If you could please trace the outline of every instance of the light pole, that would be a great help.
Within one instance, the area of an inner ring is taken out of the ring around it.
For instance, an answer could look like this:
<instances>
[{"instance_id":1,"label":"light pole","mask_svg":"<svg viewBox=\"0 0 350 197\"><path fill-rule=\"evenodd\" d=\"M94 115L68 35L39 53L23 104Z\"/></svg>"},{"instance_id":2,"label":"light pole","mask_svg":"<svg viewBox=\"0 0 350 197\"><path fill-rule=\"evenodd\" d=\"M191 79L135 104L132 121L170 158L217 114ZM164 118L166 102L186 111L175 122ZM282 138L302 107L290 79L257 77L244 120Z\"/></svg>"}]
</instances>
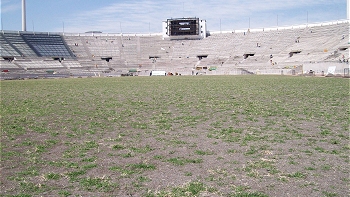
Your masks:
<instances>
[{"instance_id":1,"label":"light pole","mask_svg":"<svg viewBox=\"0 0 350 197\"><path fill-rule=\"evenodd\" d=\"M123 33L122 30L121 21L120 23L120 27L121 35Z\"/></svg>"},{"instance_id":2,"label":"light pole","mask_svg":"<svg viewBox=\"0 0 350 197\"><path fill-rule=\"evenodd\" d=\"M249 30L250 28L250 16L249 18Z\"/></svg>"},{"instance_id":3,"label":"light pole","mask_svg":"<svg viewBox=\"0 0 350 197\"><path fill-rule=\"evenodd\" d=\"M22 0L22 31L26 31L26 4L25 0Z\"/></svg>"}]
</instances>

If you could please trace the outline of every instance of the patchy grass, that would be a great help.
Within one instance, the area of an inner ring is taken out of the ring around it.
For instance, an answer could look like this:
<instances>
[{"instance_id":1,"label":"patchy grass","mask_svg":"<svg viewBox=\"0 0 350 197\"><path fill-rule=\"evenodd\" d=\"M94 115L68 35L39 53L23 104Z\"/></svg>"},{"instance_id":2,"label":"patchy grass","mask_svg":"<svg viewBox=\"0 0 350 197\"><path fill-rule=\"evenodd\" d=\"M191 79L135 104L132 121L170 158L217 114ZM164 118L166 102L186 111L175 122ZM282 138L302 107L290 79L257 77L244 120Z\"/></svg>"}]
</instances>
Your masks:
<instances>
[{"instance_id":1,"label":"patchy grass","mask_svg":"<svg viewBox=\"0 0 350 197\"><path fill-rule=\"evenodd\" d=\"M182 76L180 77L141 77L6 81L1 81L1 150L1 196L201 196L285 196L289 194L319 196L346 196L349 170L349 80L340 78L261 76Z\"/></svg>"}]
</instances>

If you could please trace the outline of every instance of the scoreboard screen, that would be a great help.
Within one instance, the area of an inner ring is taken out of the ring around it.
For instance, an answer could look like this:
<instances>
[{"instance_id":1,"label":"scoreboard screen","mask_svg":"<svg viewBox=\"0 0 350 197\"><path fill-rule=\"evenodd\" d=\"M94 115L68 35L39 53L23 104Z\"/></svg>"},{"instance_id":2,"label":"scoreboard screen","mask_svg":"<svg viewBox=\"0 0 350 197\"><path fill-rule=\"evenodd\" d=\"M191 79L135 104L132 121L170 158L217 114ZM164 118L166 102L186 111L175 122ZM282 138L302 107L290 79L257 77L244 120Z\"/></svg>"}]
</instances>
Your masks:
<instances>
[{"instance_id":1,"label":"scoreboard screen","mask_svg":"<svg viewBox=\"0 0 350 197\"><path fill-rule=\"evenodd\" d=\"M184 18L180 19L168 19L168 35L171 36L175 36L194 35L199 35L200 33L199 18L191 18L185 19L187 18Z\"/></svg>"}]
</instances>

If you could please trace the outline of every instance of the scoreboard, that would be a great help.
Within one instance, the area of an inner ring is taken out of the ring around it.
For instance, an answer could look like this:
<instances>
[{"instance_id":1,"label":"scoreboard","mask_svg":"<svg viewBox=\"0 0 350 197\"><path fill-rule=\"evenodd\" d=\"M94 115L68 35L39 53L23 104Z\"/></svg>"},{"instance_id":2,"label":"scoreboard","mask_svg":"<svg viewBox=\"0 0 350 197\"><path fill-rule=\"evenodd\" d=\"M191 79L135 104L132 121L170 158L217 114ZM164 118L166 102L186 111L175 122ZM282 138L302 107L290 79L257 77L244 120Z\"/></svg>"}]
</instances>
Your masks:
<instances>
[{"instance_id":1,"label":"scoreboard","mask_svg":"<svg viewBox=\"0 0 350 197\"><path fill-rule=\"evenodd\" d=\"M176 19L167 19L167 21L163 23L163 37L166 37L172 39L201 39L206 36L206 28L205 21L201 20L198 18L178 18Z\"/></svg>"},{"instance_id":2,"label":"scoreboard","mask_svg":"<svg viewBox=\"0 0 350 197\"><path fill-rule=\"evenodd\" d=\"M199 19L197 18L195 19L178 19L172 20L174 19L168 19L169 28L169 32L168 32L170 36L175 36L180 35L178 36L185 35L199 35Z\"/></svg>"}]
</instances>

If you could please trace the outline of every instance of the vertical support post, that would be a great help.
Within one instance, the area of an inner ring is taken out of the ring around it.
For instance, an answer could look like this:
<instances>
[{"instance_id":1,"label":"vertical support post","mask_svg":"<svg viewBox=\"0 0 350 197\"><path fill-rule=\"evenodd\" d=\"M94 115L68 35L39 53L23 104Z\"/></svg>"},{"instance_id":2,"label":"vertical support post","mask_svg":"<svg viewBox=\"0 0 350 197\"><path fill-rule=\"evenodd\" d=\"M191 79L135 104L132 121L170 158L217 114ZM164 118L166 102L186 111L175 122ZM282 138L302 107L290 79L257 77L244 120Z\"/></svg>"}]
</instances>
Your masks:
<instances>
[{"instance_id":1,"label":"vertical support post","mask_svg":"<svg viewBox=\"0 0 350 197\"><path fill-rule=\"evenodd\" d=\"M122 30L121 21L120 23L120 27L121 35L123 33Z\"/></svg>"},{"instance_id":2,"label":"vertical support post","mask_svg":"<svg viewBox=\"0 0 350 197\"><path fill-rule=\"evenodd\" d=\"M184 11L185 13L184 8L184 3L186 2L182 2L183 4L183 19L185 16L185 14Z\"/></svg>"},{"instance_id":3,"label":"vertical support post","mask_svg":"<svg viewBox=\"0 0 350 197\"><path fill-rule=\"evenodd\" d=\"M26 31L26 4L25 0L22 0L22 31Z\"/></svg>"},{"instance_id":4,"label":"vertical support post","mask_svg":"<svg viewBox=\"0 0 350 197\"><path fill-rule=\"evenodd\" d=\"M250 16L249 18L249 30L250 28Z\"/></svg>"}]
</instances>

